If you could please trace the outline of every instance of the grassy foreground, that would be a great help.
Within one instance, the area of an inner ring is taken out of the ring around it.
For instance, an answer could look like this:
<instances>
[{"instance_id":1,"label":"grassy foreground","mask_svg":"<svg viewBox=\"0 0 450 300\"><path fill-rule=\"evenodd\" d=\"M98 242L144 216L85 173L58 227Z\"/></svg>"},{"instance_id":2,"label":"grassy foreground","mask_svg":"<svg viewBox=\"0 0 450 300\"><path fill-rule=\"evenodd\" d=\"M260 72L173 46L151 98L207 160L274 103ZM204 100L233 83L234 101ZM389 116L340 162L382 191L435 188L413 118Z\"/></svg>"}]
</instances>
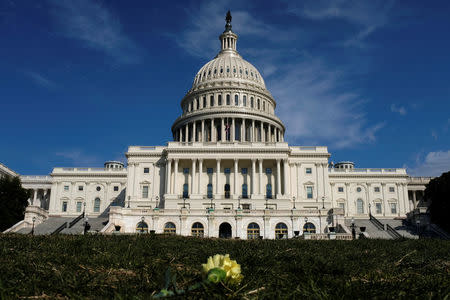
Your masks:
<instances>
[{"instance_id":1,"label":"grassy foreground","mask_svg":"<svg viewBox=\"0 0 450 300\"><path fill-rule=\"evenodd\" d=\"M218 288L192 292L188 294L189 298L200 298L204 299L223 298L273 299L282 298L310 299L315 298L343 299L360 298L395 298L450 299L450 242L437 240L405 240L397 241L375 240L341 241L267 240L245 241L237 240L203 239L173 236L44 236L34 237L18 235L0 235L0 299L18 298L41 299L49 298L132 299L150 298L153 293L159 291L164 283L164 273L169 265L178 276L178 284L184 288L201 279L201 264L206 262L208 256L227 253L240 264L245 277L240 287L234 289Z\"/></svg>"}]
</instances>

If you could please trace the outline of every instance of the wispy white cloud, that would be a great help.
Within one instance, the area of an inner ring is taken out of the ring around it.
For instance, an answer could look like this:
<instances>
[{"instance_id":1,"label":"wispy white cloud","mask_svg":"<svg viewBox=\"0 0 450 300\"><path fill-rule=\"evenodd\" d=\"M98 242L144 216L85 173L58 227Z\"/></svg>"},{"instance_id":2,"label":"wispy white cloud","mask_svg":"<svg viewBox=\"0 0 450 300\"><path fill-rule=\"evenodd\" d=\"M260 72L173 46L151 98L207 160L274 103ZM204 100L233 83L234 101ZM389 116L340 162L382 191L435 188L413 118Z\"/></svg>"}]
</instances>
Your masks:
<instances>
[{"instance_id":1,"label":"wispy white cloud","mask_svg":"<svg viewBox=\"0 0 450 300\"><path fill-rule=\"evenodd\" d=\"M398 113L401 115L406 115L407 113L407 111L405 107L403 106L398 106L395 104L391 104L390 108L391 112Z\"/></svg>"},{"instance_id":2,"label":"wispy white cloud","mask_svg":"<svg viewBox=\"0 0 450 300\"><path fill-rule=\"evenodd\" d=\"M388 23L389 19L389 14L395 2L394 0L362 0L358 1L344 0L327 1L325 0L310 0L301 2L291 1L289 4L289 11L301 17L317 21L326 21L332 19L345 21L356 26L356 33L347 39L339 43L344 46L354 46L360 48L366 47L368 45L363 41L371 34Z\"/></svg>"},{"instance_id":3,"label":"wispy white cloud","mask_svg":"<svg viewBox=\"0 0 450 300\"><path fill-rule=\"evenodd\" d=\"M51 90L56 88L57 86L54 81L51 80L45 77L39 73L32 71L29 70L22 72L29 78L37 85Z\"/></svg>"},{"instance_id":4,"label":"wispy white cloud","mask_svg":"<svg viewBox=\"0 0 450 300\"><path fill-rule=\"evenodd\" d=\"M423 160L419 160L416 166L408 169L408 173L414 176L440 176L442 173L450 171L450 150L446 151L442 151L430 152L425 156Z\"/></svg>"},{"instance_id":5,"label":"wispy white cloud","mask_svg":"<svg viewBox=\"0 0 450 300\"><path fill-rule=\"evenodd\" d=\"M101 163L100 159L92 155L88 155L83 152L82 150L76 149L68 149L70 150L66 150L60 151L55 153L56 156L61 157L66 160L64 162L68 162L84 167L88 166L93 167L91 166L97 167L99 163Z\"/></svg>"},{"instance_id":6,"label":"wispy white cloud","mask_svg":"<svg viewBox=\"0 0 450 300\"><path fill-rule=\"evenodd\" d=\"M118 17L105 7L99 1L83 0L72 1L68 0L48 0L52 6L51 14L62 34L67 37L82 41L87 46L93 49L104 52L115 60L116 62L125 64L136 63L140 61L140 49L124 32Z\"/></svg>"}]
</instances>

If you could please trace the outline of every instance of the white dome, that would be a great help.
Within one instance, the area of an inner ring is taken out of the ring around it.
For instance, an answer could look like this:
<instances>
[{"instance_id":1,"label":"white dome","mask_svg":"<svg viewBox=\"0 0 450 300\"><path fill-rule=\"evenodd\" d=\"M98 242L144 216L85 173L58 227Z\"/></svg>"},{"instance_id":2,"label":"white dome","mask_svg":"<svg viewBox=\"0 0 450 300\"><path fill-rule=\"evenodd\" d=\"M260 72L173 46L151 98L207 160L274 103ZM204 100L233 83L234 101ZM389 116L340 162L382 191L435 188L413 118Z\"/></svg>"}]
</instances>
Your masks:
<instances>
[{"instance_id":1,"label":"white dome","mask_svg":"<svg viewBox=\"0 0 450 300\"><path fill-rule=\"evenodd\" d=\"M250 63L242 58L237 52L231 51L223 51L214 59L205 64L197 73L193 83L192 90L195 90L202 85L213 83L219 81L232 79L242 82L253 84L265 89L264 79L256 68Z\"/></svg>"}]
</instances>

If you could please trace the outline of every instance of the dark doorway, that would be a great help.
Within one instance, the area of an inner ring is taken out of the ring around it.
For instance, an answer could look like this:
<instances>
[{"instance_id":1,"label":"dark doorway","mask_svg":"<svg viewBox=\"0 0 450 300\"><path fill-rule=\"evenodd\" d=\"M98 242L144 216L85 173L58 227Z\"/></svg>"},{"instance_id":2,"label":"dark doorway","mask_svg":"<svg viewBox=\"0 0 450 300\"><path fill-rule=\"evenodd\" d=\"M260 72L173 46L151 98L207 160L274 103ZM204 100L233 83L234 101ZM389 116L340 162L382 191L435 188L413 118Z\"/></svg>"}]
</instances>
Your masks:
<instances>
[{"instance_id":1,"label":"dark doorway","mask_svg":"<svg viewBox=\"0 0 450 300\"><path fill-rule=\"evenodd\" d=\"M219 237L222 238L231 238L232 236L232 228L230 224L225 222L221 224L219 228Z\"/></svg>"}]
</instances>

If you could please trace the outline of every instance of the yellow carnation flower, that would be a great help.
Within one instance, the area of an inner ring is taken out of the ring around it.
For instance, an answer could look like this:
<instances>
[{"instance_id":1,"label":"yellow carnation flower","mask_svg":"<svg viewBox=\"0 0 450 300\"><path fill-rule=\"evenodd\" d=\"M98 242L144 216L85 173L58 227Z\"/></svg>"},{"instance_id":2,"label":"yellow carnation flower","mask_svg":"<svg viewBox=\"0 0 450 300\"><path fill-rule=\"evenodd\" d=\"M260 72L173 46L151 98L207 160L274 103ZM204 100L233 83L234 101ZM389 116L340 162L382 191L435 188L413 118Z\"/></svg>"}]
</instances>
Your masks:
<instances>
[{"instance_id":1,"label":"yellow carnation flower","mask_svg":"<svg viewBox=\"0 0 450 300\"><path fill-rule=\"evenodd\" d=\"M223 279L226 283L233 284L239 284L243 277L240 266L235 260L230 260L229 254L223 255L217 254L212 257L209 257L206 264L202 264L204 276L211 282L216 283ZM224 279L222 278L224 273L226 274Z\"/></svg>"}]
</instances>

